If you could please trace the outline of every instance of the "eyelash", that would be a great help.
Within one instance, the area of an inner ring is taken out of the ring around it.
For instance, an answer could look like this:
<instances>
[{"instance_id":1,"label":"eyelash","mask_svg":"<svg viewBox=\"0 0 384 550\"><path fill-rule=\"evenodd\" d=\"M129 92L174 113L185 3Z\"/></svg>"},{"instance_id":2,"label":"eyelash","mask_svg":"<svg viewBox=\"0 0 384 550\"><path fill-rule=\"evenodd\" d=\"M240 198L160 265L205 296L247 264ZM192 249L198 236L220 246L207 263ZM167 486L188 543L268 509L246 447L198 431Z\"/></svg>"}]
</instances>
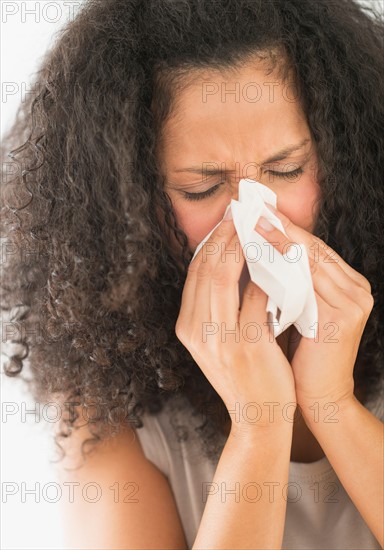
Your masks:
<instances>
[{"instance_id":1,"label":"eyelash","mask_svg":"<svg viewBox=\"0 0 384 550\"><path fill-rule=\"evenodd\" d=\"M224 181L217 184L206 191L205 192L195 193L184 192L184 196L186 200L194 201L201 200L210 196L214 194L220 185L226 182ZM303 172L301 167L293 171L284 173L280 172L273 171L269 171L269 173L275 176L284 178L288 177L289 178L293 178L299 175Z\"/></svg>"}]
</instances>

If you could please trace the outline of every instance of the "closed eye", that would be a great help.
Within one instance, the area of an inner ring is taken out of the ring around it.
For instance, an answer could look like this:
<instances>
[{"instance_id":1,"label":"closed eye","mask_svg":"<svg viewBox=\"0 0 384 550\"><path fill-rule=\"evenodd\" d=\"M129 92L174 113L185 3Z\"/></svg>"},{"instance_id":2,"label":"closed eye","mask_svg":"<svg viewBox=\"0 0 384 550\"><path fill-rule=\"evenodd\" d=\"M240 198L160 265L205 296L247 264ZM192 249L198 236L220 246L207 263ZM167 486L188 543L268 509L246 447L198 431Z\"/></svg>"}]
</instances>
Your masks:
<instances>
[{"instance_id":1,"label":"closed eye","mask_svg":"<svg viewBox=\"0 0 384 550\"><path fill-rule=\"evenodd\" d=\"M271 170L267 171L271 174L278 177L285 178L294 178L303 173L303 169L300 167L290 172L279 172Z\"/></svg>"},{"instance_id":2,"label":"closed eye","mask_svg":"<svg viewBox=\"0 0 384 550\"><path fill-rule=\"evenodd\" d=\"M222 184L227 183L224 181L215 185L206 191L197 193L192 193L183 191L184 198L187 200L194 201L201 200L208 197L213 195ZM285 178L292 179L303 173L303 169L300 167L290 172L280 172L269 170L268 172L274 176L281 178Z\"/></svg>"},{"instance_id":3,"label":"closed eye","mask_svg":"<svg viewBox=\"0 0 384 550\"><path fill-rule=\"evenodd\" d=\"M224 181L217 184L206 191L197 193L192 193L184 191L183 190L184 197L188 200L201 200L214 194L219 187L221 185L227 182Z\"/></svg>"}]
</instances>

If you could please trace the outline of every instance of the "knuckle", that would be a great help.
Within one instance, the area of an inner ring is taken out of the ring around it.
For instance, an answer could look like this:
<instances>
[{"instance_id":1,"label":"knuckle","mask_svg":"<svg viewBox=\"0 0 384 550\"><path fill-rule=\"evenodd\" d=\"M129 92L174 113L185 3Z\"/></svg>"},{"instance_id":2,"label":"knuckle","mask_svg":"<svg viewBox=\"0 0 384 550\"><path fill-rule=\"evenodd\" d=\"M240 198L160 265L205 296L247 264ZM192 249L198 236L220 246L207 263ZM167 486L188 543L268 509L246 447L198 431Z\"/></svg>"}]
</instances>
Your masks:
<instances>
[{"instance_id":1,"label":"knuckle","mask_svg":"<svg viewBox=\"0 0 384 550\"><path fill-rule=\"evenodd\" d=\"M220 273L212 276L212 282L213 286L220 288L224 288L228 287L231 281L231 280L226 274Z\"/></svg>"},{"instance_id":2,"label":"knuckle","mask_svg":"<svg viewBox=\"0 0 384 550\"><path fill-rule=\"evenodd\" d=\"M187 278L189 275L193 275L198 272L199 266L200 265L199 262L195 259L188 265L187 272Z\"/></svg>"},{"instance_id":3,"label":"knuckle","mask_svg":"<svg viewBox=\"0 0 384 550\"><path fill-rule=\"evenodd\" d=\"M367 278L360 274L359 273L360 277L361 284L366 291L367 292L370 294L372 293L372 288L370 283ZM373 300L373 297L372 298Z\"/></svg>"},{"instance_id":4,"label":"knuckle","mask_svg":"<svg viewBox=\"0 0 384 550\"><path fill-rule=\"evenodd\" d=\"M367 308L370 312L374 308L375 302L373 295L370 292L367 297Z\"/></svg>"},{"instance_id":5,"label":"knuckle","mask_svg":"<svg viewBox=\"0 0 384 550\"><path fill-rule=\"evenodd\" d=\"M316 239L312 239L312 246L317 245L318 245L319 249L323 254L324 256L333 253L333 251L326 242L322 239L318 237L314 238Z\"/></svg>"},{"instance_id":6,"label":"knuckle","mask_svg":"<svg viewBox=\"0 0 384 550\"><path fill-rule=\"evenodd\" d=\"M191 326L188 327L186 323L178 320L175 326L175 332L177 337L182 344L191 352L196 352L199 348L201 341L201 334L195 329L191 329Z\"/></svg>"},{"instance_id":7,"label":"knuckle","mask_svg":"<svg viewBox=\"0 0 384 550\"><path fill-rule=\"evenodd\" d=\"M183 343L185 340L186 334L185 327L183 322L180 318L176 321L175 328L175 333L178 339Z\"/></svg>"},{"instance_id":8,"label":"knuckle","mask_svg":"<svg viewBox=\"0 0 384 550\"><path fill-rule=\"evenodd\" d=\"M206 259L207 258L211 256L216 255L219 251L219 247L218 243L212 240L212 235L211 238L204 243L202 247L202 257Z\"/></svg>"},{"instance_id":9,"label":"knuckle","mask_svg":"<svg viewBox=\"0 0 384 550\"><path fill-rule=\"evenodd\" d=\"M312 243L310 247L311 250L315 250L317 255L318 255L319 261L326 263L338 263L337 256L336 258L336 253L325 241L318 237L314 238L316 239L312 239Z\"/></svg>"},{"instance_id":10,"label":"knuckle","mask_svg":"<svg viewBox=\"0 0 384 550\"><path fill-rule=\"evenodd\" d=\"M355 301L351 309L356 311L351 313L353 314L357 321L359 317L365 317L372 311L374 304L374 300L373 295L369 293L362 287L358 285L354 285L356 286L350 290L350 294L352 295Z\"/></svg>"},{"instance_id":11,"label":"knuckle","mask_svg":"<svg viewBox=\"0 0 384 550\"><path fill-rule=\"evenodd\" d=\"M319 263L311 254L308 258L309 260L309 264L311 275L315 275L318 271L319 267Z\"/></svg>"},{"instance_id":12,"label":"knuckle","mask_svg":"<svg viewBox=\"0 0 384 550\"><path fill-rule=\"evenodd\" d=\"M370 313L372 310L374 306L374 299L371 293L367 292L366 290L361 287L360 288L359 293L361 297L361 303L364 309L364 311Z\"/></svg>"},{"instance_id":13,"label":"knuckle","mask_svg":"<svg viewBox=\"0 0 384 550\"><path fill-rule=\"evenodd\" d=\"M244 298L250 300L260 300L260 299L263 295L264 294L261 288L256 285L253 281L250 281L247 285L244 291Z\"/></svg>"},{"instance_id":14,"label":"knuckle","mask_svg":"<svg viewBox=\"0 0 384 550\"><path fill-rule=\"evenodd\" d=\"M227 223L221 223L216 229L214 232L215 239L216 238L222 239L225 238L230 232L231 228L231 224Z\"/></svg>"},{"instance_id":15,"label":"knuckle","mask_svg":"<svg viewBox=\"0 0 384 550\"><path fill-rule=\"evenodd\" d=\"M320 246L321 245L318 249L318 253L319 261L326 262L328 262L332 255L331 254L331 253L324 249L324 245L320 242ZM314 240L312 246L314 246L315 242Z\"/></svg>"},{"instance_id":16,"label":"knuckle","mask_svg":"<svg viewBox=\"0 0 384 550\"><path fill-rule=\"evenodd\" d=\"M196 277L198 281L205 281L206 279L211 277L212 273L212 267L207 263L201 263L196 273Z\"/></svg>"},{"instance_id":17,"label":"knuckle","mask_svg":"<svg viewBox=\"0 0 384 550\"><path fill-rule=\"evenodd\" d=\"M212 284L217 287L226 287L233 281L233 277L229 271L224 269L223 266L220 266L214 270L212 274Z\"/></svg>"}]
</instances>

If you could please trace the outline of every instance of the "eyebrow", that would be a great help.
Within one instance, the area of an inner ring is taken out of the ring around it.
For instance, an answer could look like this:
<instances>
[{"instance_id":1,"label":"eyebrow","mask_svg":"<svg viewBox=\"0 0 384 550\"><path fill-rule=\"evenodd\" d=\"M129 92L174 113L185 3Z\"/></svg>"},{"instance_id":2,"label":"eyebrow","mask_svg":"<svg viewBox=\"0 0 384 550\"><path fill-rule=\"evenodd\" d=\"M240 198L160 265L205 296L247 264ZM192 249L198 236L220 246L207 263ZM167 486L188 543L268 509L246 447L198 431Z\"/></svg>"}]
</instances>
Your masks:
<instances>
[{"instance_id":1,"label":"eyebrow","mask_svg":"<svg viewBox=\"0 0 384 550\"><path fill-rule=\"evenodd\" d=\"M269 164L273 162L277 162L286 158L291 154L296 151L300 149L310 141L310 139L306 137L301 143L287 146L279 151L273 156L268 158L261 163L261 165L265 164ZM195 166L184 168L174 170L175 173L185 172L198 174L202 172L202 168L200 164L200 166ZM209 174L216 175L222 173L222 169L210 168L206 168L203 173ZM227 170L228 173L235 173L237 170Z\"/></svg>"}]
</instances>

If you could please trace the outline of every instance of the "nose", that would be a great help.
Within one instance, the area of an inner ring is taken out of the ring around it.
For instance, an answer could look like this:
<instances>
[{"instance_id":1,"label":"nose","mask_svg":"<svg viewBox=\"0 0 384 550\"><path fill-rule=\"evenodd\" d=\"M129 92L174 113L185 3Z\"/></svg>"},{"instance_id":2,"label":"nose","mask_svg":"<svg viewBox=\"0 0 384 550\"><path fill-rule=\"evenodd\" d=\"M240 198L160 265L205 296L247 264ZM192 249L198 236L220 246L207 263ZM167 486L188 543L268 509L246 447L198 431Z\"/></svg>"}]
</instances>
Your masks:
<instances>
[{"instance_id":1,"label":"nose","mask_svg":"<svg viewBox=\"0 0 384 550\"><path fill-rule=\"evenodd\" d=\"M267 181L269 180L261 175L257 174L251 172L249 175L242 175L240 178L239 174L235 179L231 181L230 185L231 199L239 200L238 196L239 194L239 184L242 179L250 179L261 183L272 190L274 185L271 185L271 181Z\"/></svg>"},{"instance_id":2,"label":"nose","mask_svg":"<svg viewBox=\"0 0 384 550\"><path fill-rule=\"evenodd\" d=\"M238 200L239 190L239 184L241 177L240 179L236 179L236 181L231 183L231 198L235 200Z\"/></svg>"}]
</instances>

